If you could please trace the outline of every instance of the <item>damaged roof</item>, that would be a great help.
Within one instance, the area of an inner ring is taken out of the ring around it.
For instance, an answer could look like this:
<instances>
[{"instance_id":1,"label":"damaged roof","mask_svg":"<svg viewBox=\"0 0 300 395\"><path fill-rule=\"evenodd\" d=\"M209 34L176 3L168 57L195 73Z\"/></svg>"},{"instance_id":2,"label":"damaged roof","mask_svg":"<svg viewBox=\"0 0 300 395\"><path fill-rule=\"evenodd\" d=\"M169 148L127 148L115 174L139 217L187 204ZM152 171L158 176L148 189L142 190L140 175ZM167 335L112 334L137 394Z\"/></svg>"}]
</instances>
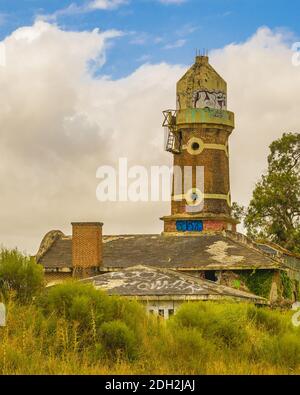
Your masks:
<instances>
[{"instance_id":1,"label":"damaged roof","mask_svg":"<svg viewBox=\"0 0 300 395\"><path fill-rule=\"evenodd\" d=\"M136 266L115 272L111 272L84 280L81 282L93 284L95 288L105 290L110 295L117 295L131 297L135 297L146 300L160 299L185 300L208 300L231 299L242 301L249 301L261 304L267 304L266 300L253 294L217 284L217 283L180 273L171 270L144 266Z\"/></svg>"},{"instance_id":2,"label":"damaged roof","mask_svg":"<svg viewBox=\"0 0 300 395\"><path fill-rule=\"evenodd\" d=\"M217 234L207 234L199 236L180 236L146 235L103 236L103 270L111 271L141 265L179 270L224 270L263 269L278 268L281 264L280 260L269 255L241 235L235 235L226 232ZM72 237L58 235L52 238L47 250L38 256L38 262L48 269L72 268Z\"/></svg>"}]
</instances>

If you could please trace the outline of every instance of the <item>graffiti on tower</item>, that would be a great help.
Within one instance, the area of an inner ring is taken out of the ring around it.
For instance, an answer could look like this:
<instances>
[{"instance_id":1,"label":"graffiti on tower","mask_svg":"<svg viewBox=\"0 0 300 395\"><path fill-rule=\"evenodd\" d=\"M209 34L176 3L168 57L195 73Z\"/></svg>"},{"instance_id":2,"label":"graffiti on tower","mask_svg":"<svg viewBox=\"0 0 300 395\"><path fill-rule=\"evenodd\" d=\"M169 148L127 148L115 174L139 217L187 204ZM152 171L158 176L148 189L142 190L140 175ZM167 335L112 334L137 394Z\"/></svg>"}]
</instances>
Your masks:
<instances>
[{"instance_id":1,"label":"graffiti on tower","mask_svg":"<svg viewBox=\"0 0 300 395\"><path fill-rule=\"evenodd\" d=\"M203 90L198 90L193 93L193 103L192 107L195 108L212 108L217 109L226 110L226 94L223 92L218 92Z\"/></svg>"}]
</instances>

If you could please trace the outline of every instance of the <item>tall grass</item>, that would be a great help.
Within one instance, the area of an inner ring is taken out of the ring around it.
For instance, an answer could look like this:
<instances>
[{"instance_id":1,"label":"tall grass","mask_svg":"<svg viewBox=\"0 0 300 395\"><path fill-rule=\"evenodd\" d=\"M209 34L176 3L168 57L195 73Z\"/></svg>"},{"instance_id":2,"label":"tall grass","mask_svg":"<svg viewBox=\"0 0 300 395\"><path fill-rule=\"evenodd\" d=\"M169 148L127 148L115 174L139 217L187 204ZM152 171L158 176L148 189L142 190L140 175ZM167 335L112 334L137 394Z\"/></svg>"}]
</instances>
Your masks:
<instances>
[{"instance_id":1,"label":"tall grass","mask_svg":"<svg viewBox=\"0 0 300 395\"><path fill-rule=\"evenodd\" d=\"M291 312L274 311L245 304L204 302L184 304L175 316L167 322L146 314L144 307L137 302L115 297L110 297L88 285L68 283L46 290L32 302L25 304L13 298L7 298L7 327L0 329L0 374L235 374L293 374L300 373L300 331L291 325Z\"/></svg>"}]
</instances>

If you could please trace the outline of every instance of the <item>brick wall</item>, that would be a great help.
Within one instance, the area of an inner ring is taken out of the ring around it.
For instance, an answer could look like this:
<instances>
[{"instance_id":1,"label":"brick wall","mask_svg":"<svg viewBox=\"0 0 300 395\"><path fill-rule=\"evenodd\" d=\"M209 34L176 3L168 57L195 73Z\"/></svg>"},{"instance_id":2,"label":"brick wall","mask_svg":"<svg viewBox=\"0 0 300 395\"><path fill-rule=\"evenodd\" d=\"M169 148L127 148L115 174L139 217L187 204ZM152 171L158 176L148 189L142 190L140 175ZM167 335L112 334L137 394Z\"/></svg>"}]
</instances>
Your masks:
<instances>
[{"instance_id":1,"label":"brick wall","mask_svg":"<svg viewBox=\"0 0 300 395\"><path fill-rule=\"evenodd\" d=\"M100 267L102 263L102 223L72 223L73 230L72 241L72 261L73 267L75 272L91 272Z\"/></svg>"},{"instance_id":2,"label":"brick wall","mask_svg":"<svg viewBox=\"0 0 300 395\"><path fill-rule=\"evenodd\" d=\"M206 232L216 232L226 230L228 230L228 226L230 226L230 223L224 220L203 220L203 231ZM171 220L167 221L164 221L164 232L168 233L172 233L177 232L176 225L176 220ZM231 224L232 228L231 230L232 232L236 232L236 224ZM190 219L193 220L193 218Z\"/></svg>"},{"instance_id":3,"label":"brick wall","mask_svg":"<svg viewBox=\"0 0 300 395\"><path fill-rule=\"evenodd\" d=\"M204 231L219 231L226 230L227 228L227 223L223 221L204 221Z\"/></svg>"},{"instance_id":4,"label":"brick wall","mask_svg":"<svg viewBox=\"0 0 300 395\"><path fill-rule=\"evenodd\" d=\"M177 232L176 227L176 221L165 221L164 224L164 232L170 233L175 232Z\"/></svg>"},{"instance_id":5,"label":"brick wall","mask_svg":"<svg viewBox=\"0 0 300 395\"><path fill-rule=\"evenodd\" d=\"M230 191L229 168L229 159L225 151L214 149L204 149L199 155L191 155L187 150L183 150L180 154L174 154L174 165L181 167L183 173L184 166L192 166L194 169L197 166L204 167L204 192L208 194L220 194L227 195ZM182 131L182 144L187 145L191 137L200 138L206 144L215 144L226 145L232 129L222 125L211 127L199 124L195 124L192 129L188 124ZM230 215L230 209L226 200L216 199L205 199L204 203L203 212L210 213ZM186 212L186 201L172 201L172 215L181 214ZM193 187L196 187L196 173L193 171ZM182 186L182 192L184 192L184 187Z\"/></svg>"}]
</instances>

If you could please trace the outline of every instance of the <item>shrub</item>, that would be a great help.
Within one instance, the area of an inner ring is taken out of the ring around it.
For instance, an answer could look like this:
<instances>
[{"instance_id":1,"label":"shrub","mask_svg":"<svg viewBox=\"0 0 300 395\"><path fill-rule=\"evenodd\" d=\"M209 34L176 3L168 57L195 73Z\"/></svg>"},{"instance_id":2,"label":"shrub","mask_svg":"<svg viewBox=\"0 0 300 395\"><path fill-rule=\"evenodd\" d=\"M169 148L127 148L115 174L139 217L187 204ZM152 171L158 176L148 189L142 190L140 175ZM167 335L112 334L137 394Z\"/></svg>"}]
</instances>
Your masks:
<instances>
[{"instance_id":1,"label":"shrub","mask_svg":"<svg viewBox=\"0 0 300 395\"><path fill-rule=\"evenodd\" d=\"M135 337L134 333L124 322L117 320L108 322L101 325L100 330L101 338L104 349L108 355L115 359L118 356L122 355L131 360L137 357L137 341Z\"/></svg>"},{"instance_id":2,"label":"shrub","mask_svg":"<svg viewBox=\"0 0 300 395\"><path fill-rule=\"evenodd\" d=\"M254 294L265 298L269 298L270 293L272 285L273 277L274 274L272 270L258 271L260 272L252 271L253 272L246 271L238 272L244 282L250 291Z\"/></svg>"},{"instance_id":3,"label":"shrub","mask_svg":"<svg viewBox=\"0 0 300 395\"><path fill-rule=\"evenodd\" d=\"M64 284L58 293L51 288L32 303L23 305L10 299L7 304L7 327L0 329L0 374L205 374L273 374L300 373L300 330L291 327L291 314L252 306L247 304L201 302L182 305L178 312L170 321L159 320L155 317L137 313L145 307L125 299L110 297L80 284ZM61 310L61 305L57 296L65 296L65 308ZM101 299L101 310L97 306L96 297ZM226 328L223 334L220 328Z\"/></svg>"},{"instance_id":4,"label":"shrub","mask_svg":"<svg viewBox=\"0 0 300 395\"><path fill-rule=\"evenodd\" d=\"M206 302L204 303L200 303L186 304L181 307L174 319L174 324L181 327L196 328L202 333L203 337L211 340L217 344L221 344L221 346L236 347L244 342L247 337L247 333L245 327L246 318L245 313L245 305L237 304L224 303L222 304Z\"/></svg>"},{"instance_id":5,"label":"shrub","mask_svg":"<svg viewBox=\"0 0 300 395\"><path fill-rule=\"evenodd\" d=\"M49 317L54 314L57 318L64 319L71 323L75 321L78 325L78 329L81 340L81 344L92 345L99 341L100 333L99 329L103 323L113 321L123 321L135 334L136 338L142 338L145 326L143 321L147 318L143 306L136 302L127 300L119 297L109 296L105 293L95 289L92 285L70 281L63 284L52 287L49 289L37 299L38 306L41 307L44 314Z\"/></svg>"},{"instance_id":6,"label":"shrub","mask_svg":"<svg viewBox=\"0 0 300 395\"><path fill-rule=\"evenodd\" d=\"M141 321L145 315L145 311L141 305L134 301L129 301L121 297L108 296L105 292L95 289L92 285L71 281L52 287L45 292L38 298L37 303L47 315L55 312L58 316L73 320L79 321L83 326L90 325L91 313L98 326L104 322L118 319L125 320L128 325L134 327L137 321Z\"/></svg>"},{"instance_id":7,"label":"shrub","mask_svg":"<svg viewBox=\"0 0 300 395\"><path fill-rule=\"evenodd\" d=\"M174 362L175 360L178 370L182 365L183 360L187 369L198 374L205 373L206 366L210 362L211 358L216 352L216 348L214 344L209 340L204 338L202 334L198 330L194 328L181 328L183 329L176 330L174 334L174 344L172 350L166 350L166 356Z\"/></svg>"},{"instance_id":8,"label":"shrub","mask_svg":"<svg viewBox=\"0 0 300 395\"><path fill-rule=\"evenodd\" d=\"M258 308L253 306L249 306L247 310L247 316L254 324L258 329L265 330L273 335L283 333L291 328L291 321L286 319L285 315L281 312L277 311L273 311L261 308Z\"/></svg>"},{"instance_id":9,"label":"shrub","mask_svg":"<svg viewBox=\"0 0 300 395\"><path fill-rule=\"evenodd\" d=\"M0 290L6 299L11 292L15 293L18 300L23 302L27 302L29 301L42 290L44 283L43 267L37 264L36 264L34 259L23 255L17 250L12 250L2 249L0 252Z\"/></svg>"},{"instance_id":10,"label":"shrub","mask_svg":"<svg viewBox=\"0 0 300 395\"><path fill-rule=\"evenodd\" d=\"M292 281L289 277L286 272L281 271L280 274L281 281L282 285L282 294L283 298L290 300L292 300L293 296L293 285Z\"/></svg>"},{"instance_id":11,"label":"shrub","mask_svg":"<svg viewBox=\"0 0 300 395\"><path fill-rule=\"evenodd\" d=\"M284 367L289 369L293 369L297 367L300 363L300 341L299 334L295 333L286 333L281 336L276 336L268 338L264 343L262 351L263 356L269 363Z\"/></svg>"}]
</instances>

